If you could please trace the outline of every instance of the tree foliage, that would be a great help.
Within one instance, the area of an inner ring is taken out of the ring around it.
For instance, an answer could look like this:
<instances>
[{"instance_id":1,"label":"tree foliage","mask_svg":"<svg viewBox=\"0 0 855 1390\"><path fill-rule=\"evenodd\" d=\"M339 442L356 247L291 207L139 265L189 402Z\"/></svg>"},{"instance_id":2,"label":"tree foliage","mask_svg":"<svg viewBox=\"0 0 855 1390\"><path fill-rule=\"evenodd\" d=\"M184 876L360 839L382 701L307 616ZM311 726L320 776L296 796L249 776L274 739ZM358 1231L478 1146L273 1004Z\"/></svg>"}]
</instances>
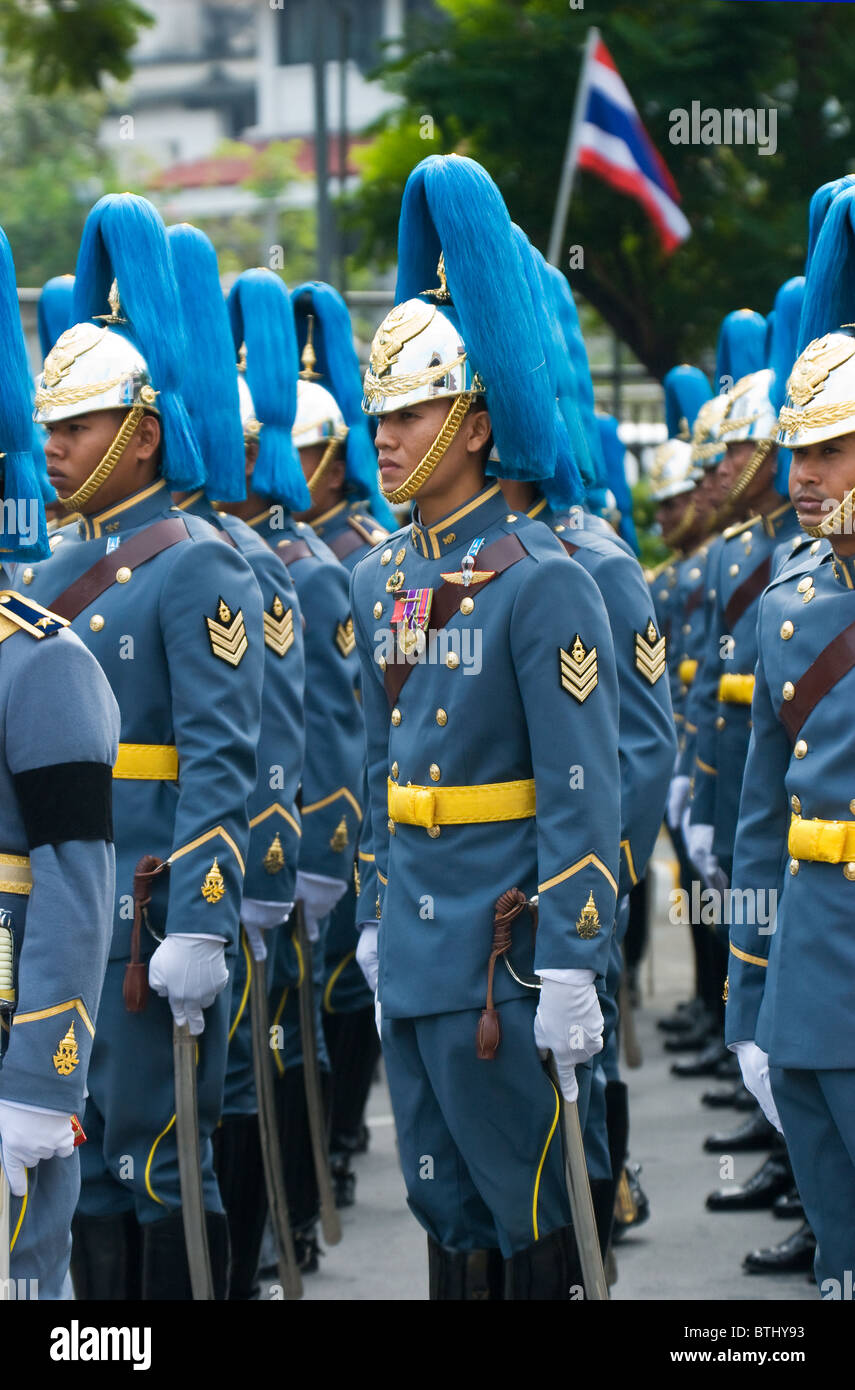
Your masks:
<instances>
[{"instance_id":1,"label":"tree foliage","mask_svg":"<svg viewBox=\"0 0 855 1390\"><path fill-rule=\"evenodd\" d=\"M141 27L154 24L154 16L132 0L0 0L0 47L15 59L26 61L30 88L35 93L46 94L65 88L75 91L99 89L106 75L122 80L129 78L132 70L129 55Z\"/></svg>"},{"instance_id":2,"label":"tree foliage","mask_svg":"<svg viewBox=\"0 0 855 1390\"><path fill-rule=\"evenodd\" d=\"M709 351L724 313L747 304L767 313L780 282L803 269L808 199L817 184L855 168L855 6L834 4L734 3L730 0L602 0L578 11L563 0L437 0L439 22L411 27L403 53L382 67L382 81L403 98L403 106L378 123L375 142L364 157L364 182L348 210L363 259L394 257L397 216L406 173L423 155L459 150L483 161L503 191L512 216L542 250L546 249L586 32L596 23L655 143L677 183L694 234L669 257L661 252L655 232L639 205L586 172L578 174L562 254L566 268L570 246L582 246L584 267L567 271L573 287L587 298L651 372L660 377L675 361ZM756 145L670 144L671 112L695 102L713 110L766 108L777 113L776 153L761 156Z\"/></svg>"}]
</instances>

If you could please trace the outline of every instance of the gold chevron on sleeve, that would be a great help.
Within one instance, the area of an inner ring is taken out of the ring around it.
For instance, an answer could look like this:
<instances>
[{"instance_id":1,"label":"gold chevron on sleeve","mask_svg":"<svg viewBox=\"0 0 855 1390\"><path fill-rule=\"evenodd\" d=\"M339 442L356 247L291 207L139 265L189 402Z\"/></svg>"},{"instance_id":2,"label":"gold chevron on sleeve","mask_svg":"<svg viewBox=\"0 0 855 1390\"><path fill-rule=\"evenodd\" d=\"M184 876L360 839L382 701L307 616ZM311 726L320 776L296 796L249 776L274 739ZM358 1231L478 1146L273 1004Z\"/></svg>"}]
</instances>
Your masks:
<instances>
[{"instance_id":1,"label":"gold chevron on sleeve","mask_svg":"<svg viewBox=\"0 0 855 1390\"><path fill-rule=\"evenodd\" d=\"M596 647L586 649L577 632L570 653L559 647L560 671L561 686L580 703L584 702L596 686L598 681Z\"/></svg>"},{"instance_id":2,"label":"gold chevron on sleeve","mask_svg":"<svg viewBox=\"0 0 855 1390\"><path fill-rule=\"evenodd\" d=\"M635 663L638 670L653 686L666 669L666 640L664 635L659 637L652 619L648 623L645 634L635 632Z\"/></svg>"},{"instance_id":3,"label":"gold chevron on sleeve","mask_svg":"<svg viewBox=\"0 0 855 1390\"><path fill-rule=\"evenodd\" d=\"M234 667L238 666L248 647L248 641L241 609L233 616L226 602L220 597L217 608L217 619L206 617L209 637L213 654Z\"/></svg>"},{"instance_id":4,"label":"gold chevron on sleeve","mask_svg":"<svg viewBox=\"0 0 855 1390\"><path fill-rule=\"evenodd\" d=\"M355 640L353 619L350 615L345 623L337 622L335 634L335 642L342 656L346 658L355 650Z\"/></svg>"},{"instance_id":5,"label":"gold chevron on sleeve","mask_svg":"<svg viewBox=\"0 0 855 1390\"><path fill-rule=\"evenodd\" d=\"M292 608L285 609L280 597L277 593L273 599L270 612L265 612L263 616L264 626L264 640L266 645L280 657L284 656L293 644L294 637L293 613Z\"/></svg>"}]
</instances>

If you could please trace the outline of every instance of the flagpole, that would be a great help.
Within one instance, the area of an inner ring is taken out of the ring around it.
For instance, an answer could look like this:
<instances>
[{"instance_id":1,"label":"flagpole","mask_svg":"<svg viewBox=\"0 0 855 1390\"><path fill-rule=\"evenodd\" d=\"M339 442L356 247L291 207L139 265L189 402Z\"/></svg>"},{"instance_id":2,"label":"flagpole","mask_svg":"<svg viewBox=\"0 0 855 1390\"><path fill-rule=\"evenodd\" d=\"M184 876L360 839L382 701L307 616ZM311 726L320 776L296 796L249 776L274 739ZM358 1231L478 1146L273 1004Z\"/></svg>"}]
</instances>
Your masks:
<instances>
[{"instance_id":1,"label":"flagpole","mask_svg":"<svg viewBox=\"0 0 855 1390\"><path fill-rule=\"evenodd\" d=\"M569 131L548 246L547 259L551 264L557 266L561 252L571 194L577 163L581 121L587 97L589 85L590 60L601 33L593 25L588 31Z\"/></svg>"}]
</instances>

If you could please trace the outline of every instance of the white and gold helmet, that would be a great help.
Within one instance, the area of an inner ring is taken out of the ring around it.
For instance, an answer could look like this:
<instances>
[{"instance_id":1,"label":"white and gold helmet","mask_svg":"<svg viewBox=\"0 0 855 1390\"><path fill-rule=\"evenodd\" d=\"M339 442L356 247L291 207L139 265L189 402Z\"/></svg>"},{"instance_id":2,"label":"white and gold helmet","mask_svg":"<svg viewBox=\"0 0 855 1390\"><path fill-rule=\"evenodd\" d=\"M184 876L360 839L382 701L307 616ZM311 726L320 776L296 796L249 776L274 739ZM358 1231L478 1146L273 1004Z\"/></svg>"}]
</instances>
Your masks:
<instances>
[{"instance_id":1,"label":"white and gold helmet","mask_svg":"<svg viewBox=\"0 0 855 1390\"><path fill-rule=\"evenodd\" d=\"M343 442L348 433L342 413L332 393L316 382L298 378L297 387L297 409L292 434L297 450L332 441Z\"/></svg>"},{"instance_id":2,"label":"white and gold helmet","mask_svg":"<svg viewBox=\"0 0 855 1390\"><path fill-rule=\"evenodd\" d=\"M148 365L139 349L121 334L105 326L85 322L76 324L62 333L45 359L43 371L36 380L35 421L47 424L94 411L141 406L158 414L157 392L152 383Z\"/></svg>"},{"instance_id":3,"label":"white and gold helmet","mask_svg":"<svg viewBox=\"0 0 855 1390\"><path fill-rule=\"evenodd\" d=\"M743 376L725 396L726 408L718 428L718 436L723 444L760 440L774 439L777 427L777 417L770 395L774 382L774 373L768 368Z\"/></svg>"},{"instance_id":4,"label":"white and gold helmet","mask_svg":"<svg viewBox=\"0 0 855 1390\"><path fill-rule=\"evenodd\" d=\"M670 438L656 448L650 473L651 499L658 504L693 489L695 484L690 476L692 463L692 449L689 443L676 438Z\"/></svg>"},{"instance_id":5,"label":"white and gold helmet","mask_svg":"<svg viewBox=\"0 0 855 1390\"><path fill-rule=\"evenodd\" d=\"M692 464L703 470L716 468L724 456L724 443L721 437L721 425L730 403L727 395L720 394L712 397L700 407L692 427L691 448Z\"/></svg>"},{"instance_id":6,"label":"white and gold helmet","mask_svg":"<svg viewBox=\"0 0 855 1390\"><path fill-rule=\"evenodd\" d=\"M448 314L421 299L410 299L392 308L376 332L371 347L369 365L363 381L363 410L370 415L380 415L421 402L468 393L484 394L484 386L468 362L467 350L459 329ZM444 286L444 274L440 265L439 275Z\"/></svg>"},{"instance_id":7,"label":"white and gold helmet","mask_svg":"<svg viewBox=\"0 0 855 1390\"><path fill-rule=\"evenodd\" d=\"M790 449L803 447L855 431L855 337L842 331L827 334L810 342L796 360L787 383L787 396L778 418L778 442Z\"/></svg>"},{"instance_id":8,"label":"white and gold helmet","mask_svg":"<svg viewBox=\"0 0 855 1390\"><path fill-rule=\"evenodd\" d=\"M239 370L237 379L240 414L245 443L257 441L262 428L262 424L257 417L251 393L243 372Z\"/></svg>"}]
</instances>

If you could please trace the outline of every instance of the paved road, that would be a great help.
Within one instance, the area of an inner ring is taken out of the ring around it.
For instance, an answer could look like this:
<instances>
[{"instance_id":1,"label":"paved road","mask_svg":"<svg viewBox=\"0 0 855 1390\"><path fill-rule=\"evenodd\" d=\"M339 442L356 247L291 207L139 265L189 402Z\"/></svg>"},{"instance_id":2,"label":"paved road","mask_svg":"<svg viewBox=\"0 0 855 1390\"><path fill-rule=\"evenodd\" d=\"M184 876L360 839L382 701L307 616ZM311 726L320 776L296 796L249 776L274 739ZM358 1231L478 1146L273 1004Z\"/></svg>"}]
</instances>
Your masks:
<instances>
[{"instance_id":1,"label":"paved road","mask_svg":"<svg viewBox=\"0 0 855 1390\"><path fill-rule=\"evenodd\" d=\"M640 1069L623 1073L630 1086L632 1159L643 1164L642 1184L651 1201L651 1220L617 1247L618 1279L611 1293L614 1300L818 1300L817 1291L801 1276L768 1277L746 1276L741 1271L742 1258L749 1249L774 1243L795 1229L764 1212L736 1215L708 1213L703 1203L706 1193L719 1185L719 1156L702 1153L702 1138L713 1128L731 1128L742 1120L738 1111L708 1111L699 1102L705 1083L672 1079L654 1020L688 995L690 974L688 930L667 923L667 893L671 883L668 861L660 851L651 957L644 970L644 1002L636 1021L645 1059ZM357 1206L343 1213L343 1243L325 1253L319 1272L306 1280L305 1297L310 1300L424 1300L427 1296L425 1236L406 1206L405 1191L396 1160L394 1131L386 1087L381 1081L373 1089L370 1105L371 1150L357 1160ZM735 1181L746 1179L762 1161L764 1154L735 1155Z\"/></svg>"}]
</instances>

